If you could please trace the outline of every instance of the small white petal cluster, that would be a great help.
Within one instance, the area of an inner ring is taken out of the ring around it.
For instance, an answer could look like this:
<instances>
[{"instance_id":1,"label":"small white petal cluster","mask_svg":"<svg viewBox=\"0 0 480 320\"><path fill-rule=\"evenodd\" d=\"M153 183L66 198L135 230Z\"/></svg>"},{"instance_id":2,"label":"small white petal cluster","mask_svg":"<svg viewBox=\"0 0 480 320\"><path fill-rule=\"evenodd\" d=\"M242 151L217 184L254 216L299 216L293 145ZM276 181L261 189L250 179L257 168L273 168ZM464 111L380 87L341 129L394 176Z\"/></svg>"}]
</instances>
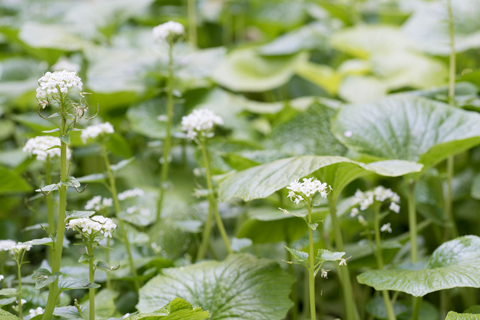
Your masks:
<instances>
[{"instance_id":1,"label":"small white petal cluster","mask_svg":"<svg viewBox=\"0 0 480 320\"><path fill-rule=\"evenodd\" d=\"M215 125L223 125L223 119L219 116L215 115L211 110L205 109L195 109L190 115L182 117L182 130L187 132L188 139L193 140L199 133L203 136L208 137L212 137L213 133L212 131Z\"/></svg>"},{"instance_id":2,"label":"small white petal cluster","mask_svg":"<svg viewBox=\"0 0 480 320\"><path fill-rule=\"evenodd\" d=\"M27 300L26 300L22 298L21 301L22 305L23 304L27 303ZM17 299L16 301L17 305L19 302Z\"/></svg>"},{"instance_id":3,"label":"small white petal cluster","mask_svg":"<svg viewBox=\"0 0 480 320\"><path fill-rule=\"evenodd\" d=\"M9 253L15 255L13 254L19 253L24 250L28 251L30 250L32 246L31 242L20 243L16 243L15 241L8 240L4 240L2 245L0 242L0 246L1 250L11 252Z\"/></svg>"},{"instance_id":4,"label":"small white petal cluster","mask_svg":"<svg viewBox=\"0 0 480 320\"><path fill-rule=\"evenodd\" d=\"M118 199L121 201L125 200L129 198L140 197L144 195L144 191L138 188L134 188L134 189L124 191L124 192L118 194Z\"/></svg>"},{"instance_id":5,"label":"small white petal cluster","mask_svg":"<svg viewBox=\"0 0 480 320\"><path fill-rule=\"evenodd\" d=\"M89 200L85 206L86 211L87 210L92 210L99 211L106 208L111 207L112 207L113 203L113 199L111 198L102 198L102 196L96 196Z\"/></svg>"},{"instance_id":6,"label":"small white petal cluster","mask_svg":"<svg viewBox=\"0 0 480 320\"><path fill-rule=\"evenodd\" d=\"M9 240L0 240L0 251L9 251L11 247L15 246L17 243L15 241Z\"/></svg>"},{"instance_id":7,"label":"small white petal cluster","mask_svg":"<svg viewBox=\"0 0 480 320\"><path fill-rule=\"evenodd\" d=\"M343 259L343 257L340 261L339 265L341 266L344 265L346 266L347 265L346 260L347 262L347 259Z\"/></svg>"},{"instance_id":8,"label":"small white petal cluster","mask_svg":"<svg viewBox=\"0 0 480 320\"><path fill-rule=\"evenodd\" d=\"M391 224L392 223L386 223L388 224L384 224L380 229L381 232L385 232L392 233Z\"/></svg>"},{"instance_id":9,"label":"small white petal cluster","mask_svg":"<svg viewBox=\"0 0 480 320\"><path fill-rule=\"evenodd\" d=\"M326 270L322 268L321 271L321 277L324 278L328 278L328 271L330 270Z\"/></svg>"},{"instance_id":10,"label":"small white petal cluster","mask_svg":"<svg viewBox=\"0 0 480 320\"><path fill-rule=\"evenodd\" d=\"M39 307L35 309L30 309L29 312L30 317L33 317L38 315L42 315L44 312L44 310L40 307Z\"/></svg>"},{"instance_id":11,"label":"small white petal cluster","mask_svg":"<svg viewBox=\"0 0 480 320\"><path fill-rule=\"evenodd\" d=\"M36 155L36 159L40 161L45 161L48 157L52 158L56 156L61 157L61 148L52 148L52 147L61 145L61 141L58 137L46 136L38 136L28 140L23 148L23 152L27 153L31 156ZM71 155L71 151L67 146L67 158L70 159Z\"/></svg>"},{"instance_id":12,"label":"small white petal cluster","mask_svg":"<svg viewBox=\"0 0 480 320\"><path fill-rule=\"evenodd\" d=\"M62 93L68 93L70 88L77 88L78 90L82 90L83 84L80 77L78 77L76 72L72 71L63 70L63 71L48 72L42 77L38 80L39 86L36 90L36 96L39 100L47 98L48 95Z\"/></svg>"},{"instance_id":13,"label":"small white petal cluster","mask_svg":"<svg viewBox=\"0 0 480 320\"><path fill-rule=\"evenodd\" d=\"M101 135L105 135L110 134L114 132L114 129L112 125L108 122L104 123L90 126L82 130L81 137L82 140L84 144L86 143L88 139L94 139Z\"/></svg>"},{"instance_id":14,"label":"small white petal cluster","mask_svg":"<svg viewBox=\"0 0 480 320\"><path fill-rule=\"evenodd\" d=\"M129 317L130 315L130 313L128 313L124 315L122 319L125 319Z\"/></svg>"},{"instance_id":15,"label":"small white petal cluster","mask_svg":"<svg viewBox=\"0 0 480 320\"><path fill-rule=\"evenodd\" d=\"M0 281L3 280L4 280L4 276L2 275L0 275Z\"/></svg>"},{"instance_id":16,"label":"small white petal cluster","mask_svg":"<svg viewBox=\"0 0 480 320\"><path fill-rule=\"evenodd\" d=\"M154 41L156 41L161 42L166 40L170 35L174 35L179 36L184 34L185 30L183 25L177 22L171 21L170 21L163 24L157 26L153 28L152 33L152 37Z\"/></svg>"},{"instance_id":17,"label":"small white petal cluster","mask_svg":"<svg viewBox=\"0 0 480 320\"><path fill-rule=\"evenodd\" d=\"M323 183L315 178L304 178L302 183L297 180L293 181L287 188L289 191L288 196L290 200L298 204L302 201L306 200L314 195L318 192L322 198L326 198L328 194L327 189L328 188L327 183Z\"/></svg>"},{"instance_id":18,"label":"small white petal cluster","mask_svg":"<svg viewBox=\"0 0 480 320\"><path fill-rule=\"evenodd\" d=\"M379 186L372 190L364 192L357 190L354 196L355 198L355 204L359 205L361 212L365 210L369 207L376 201L380 202L391 201L390 208L394 212L398 213L401 207L397 204L400 202L400 197L394 192L390 189ZM350 216L356 216L358 213L358 208L355 212L353 209Z\"/></svg>"},{"instance_id":19,"label":"small white petal cluster","mask_svg":"<svg viewBox=\"0 0 480 320\"><path fill-rule=\"evenodd\" d=\"M112 237L112 233L116 230L116 225L112 219L101 216L95 216L90 218L82 218L70 220L67 225L67 229L72 229L84 234L88 236L96 236L101 235L105 237Z\"/></svg>"}]
</instances>

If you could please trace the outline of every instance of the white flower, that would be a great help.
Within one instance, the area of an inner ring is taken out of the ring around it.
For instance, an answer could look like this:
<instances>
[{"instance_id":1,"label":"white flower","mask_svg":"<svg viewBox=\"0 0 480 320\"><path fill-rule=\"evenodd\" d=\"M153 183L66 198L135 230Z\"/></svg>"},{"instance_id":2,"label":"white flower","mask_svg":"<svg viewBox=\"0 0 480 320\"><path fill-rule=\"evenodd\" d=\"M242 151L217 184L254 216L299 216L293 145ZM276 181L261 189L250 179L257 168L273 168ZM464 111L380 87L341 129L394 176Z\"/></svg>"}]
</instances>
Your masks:
<instances>
[{"instance_id":1,"label":"white flower","mask_svg":"<svg viewBox=\"0 0 480 320\"><path fill-rule=\"evenodd\" d=\"M11 247L15 246L16 244L16 242L11 240L0 240L0 251L9 251Z\"/></svg>"},{"instance_id":2,"label":"white flower","mask_svg":"<svg viewBox=\"0 0 480 320\"><path fill-rule=\"evenodd\" d=\"M328 194L327 189L328 188L332 189L326 184L314 178L304 178L301 183L297 180L290 183L287 187L289 191L288 196L290 200L298 204L302 201L312 197L318 192L322 198L326 198Z\"/></svg>"},{"instance_id":3,"label":"white flower","mask_svg":"<svg viewBox=\"0 0 480 320\"><path fill-rule=\"evenodd\" d=\"M388 224L384 224L380 229L381 232L385 232L392 233L391 224L392 223L386 223Z\"/></svg>"},{"instance_id":4,"label":"white flower","mask_svg":"<svg viewBox=\"0 0 480 320\"><path fill-rule=\"evenodd\" d=\"M355 203L359 205L362 212L372 205L375 201L380 202L384 202L389 200L397 204L400 200L399 196L394 192L390 189L385 188L382 186L377 186L373 191L371 190L364 192L357 190L354 195ZM397 206L393 206L394 209L397 209ZM398 212L396 211L392 209L392 211ZM400 208L398 205L398 210Z\"/></svg>"},{"instance_id":5,"label":"white flower","mask_svg":"<svg viewBox=\"0 0 480 320\"><path fill-rule=\"evenodd\" d=\"M31 242L27 241L29 242L21 243L15 243L9 247L4 249L5 250L10 252L10 254L14 255L23 251L24 250L28 251L30 250L32 246Z\"/></svg>"},{"instance_id":6,"label":"white flower","mask_svg":"<svg viewBox=\"0 0 480 320\"><path fill-rule=\"evenodd\" d=\"M24 304L28 301L22 298L21 301L22 304ZM19 302L17 299L16 301L17 305Z\"/></svg>"},{"instance_id":7,"label":"white flower","mask_svg":"<svg viewBox=\"0 0 480 320\"><path fill-rule=\"evenodd\" d=\"M199 133L203 136L208 137L214 136L212 131L215 125L223 125L223 119L219 116L215 115L211 110L205 109L195 109L190 115L182 117L182 130L187 132L188 139L193 140Z\"/></svg>"},{"instance_id":8,"label":"white flower","mask_svg":"<svg viewBox=\"0 0 480 320\"><path fill-rule=\"evenodd\" d=\"M3 280L4 280L4 276L2 275L0 275L0 281Z\"/></svg>"},{"instance_id":9,"label":"white flower","mask_svg":"<svg viewBox=\"0 0 480 320\"><path fill-rule=\"evenodd\" d=\"M400 207L397 203L393 202L391 202L389 208L392 211L396 213L399 213L400 209Z\"/></svg>"},{"instance_id":10,"label":"white flower","mask_svg":"<svg viewBox=\"0 0 480 320\"><path fill-rule=\"evenodd\" d=\"M43 314L44 310L40 307L39 307L35 309L30 309L29 312L30 316L32 317Z\"/></svg>"},{"instance_id":11,"label":"white flower","mask_svg":"<svg viewBox=\"0 0 480 320\"><path fill-rule=\"evenodd\" d=\"M328 277L328 271L330 270L321 269L321 277L326 278Z\"/></svg>"},{"instance_id":12,"label":"white flower","mask_svg":"<svg viewBox=\"0 0 480 320\"><path fill-rule=\"evenodd\" d=\"M94 139L98 137L99 136L110 134L114 132L114 129L112 125L108 122L104 123L90 126L82 130L81 137L82 140L84 144L86 143L88 139Z\"/></svg>"},{"instance_id":13,"label":"white flower","mask_svg":"<svg viewBox=\"0 0 480 320\"><path fill-rule=\"evenodd\" d=\"M86 211L87 210L91 210L100 211L106 208L111 207L112 207L113 203L113 199L109 198L103 198L103 200L101 196L96 196L89 200L85 206Z\"/></svg>"},{"instance_id":14,"label":"white flower","mask_svg":"<svg viewBox=\"0 0 480 320\"><path fill-rule=\"evenodd\" d=\"M136 196L140 197L144 195L144 191L138 188L134 188L134 189L124 191L124 192L118 194L118 198L121 202L122 201L129 198L138 197Z\"/></svg>"},{"instance_id":15,"label":"white flower","mask_svg":"<svg viewBox=\"0 0 480 320\"><path fill-rule=\"evenodd\" d=\"M368 224L368 223L362 215L359 215L358 218L359 223L365 226L369 225Z\"/></svg>"},{"instance_id":16,"label":"white flower","mask_svg":"<svg viewBox=\"0 0 480 320\"><path fill-rule=\"evenodd\" d=\"M76 71L76 72L80 71L81 67L77 64L69 61L69 60L62 58L61 58L52 66L52 70L57 71L65 70L72 71Z\"/></svg>"},{"instance_id":17,"label":"white flower","mask_svg":"<svg viewBox=\"0 0 480 320\"><path fill-rule=\"evenodd\" d=\"M112 219L101 216L95 216L90 218L82 218L70 220L67 225L67 229L71 229L76 230L81 233L88 235L102 235L105 237L112 237L112 234L115 230L117 226Z\"/></svg>"},{"instance_id":18,"label":"white flower","mask_svg":"<svg viewBox=\"0 0 480 320\"><path fill-rule=\"evenodd\" d=\"M38 136L28 140L23 148L23 152L27 153L31 156L36 156L36 159L40 161L45 161L48 157L52 158L56 156L61 157L61 149L59 148L61 144L61 140L57 137L47 136ZM70 159L71 157L71 151L67 146L67 158Z\"/></svg>"},{"instance_id":19,"label":"white flower","mask_svg":"<svg viewBox=\"0 0 480 320\"><path fill-rule=\"evenodd\" d=\"M347 265L346 262L347 259L343 259L343 257L340 261L339 265L342 266L340 265L345 265L346 266Z\"/></svg>"},{"instance_id":20,"label":"white flower","mask_svg":"<svg viewBox=\"0 0 480 320\"><path fill-rule=\"evenodd\" d=\"M83 85L80 77L78 77L76 72L64 70L62 71L48 72L42 77L38 80L39 86L36 90L36 96L38 100L46 99L49 95L61 93L67 93L70 88L77 88L78 90L82 90Z\"/></svg>"},{"instance_id":21,"label":"white flower","mask_svg":"<svg viewBox=\"0 0 480 320\"><path fill-rule=\"evenodd\" d=\"M130 315L129 313L128 313L124 315L123 318L124 319L128 318Z\"/></svg>"},{"instance_id":22,"label":"white flower","mask_svg":"<svg viewBox=\"0 0 480 320\"><path fill-rule=\"evenodd\" d=\"M166 40L169 36L174 35L179 36L184 34L185 30L183 25L177 22L171 21L170 21L163 24L157 26L153 28L152 33L152 37L154 41L162 42Z\"/></svg>"},{"instance_id":23,"label":"white flower","mask_svg":"<svg viewBox=\"0 0 480 320\"><path fill-rule=\"evenodd\" d=\"M350 214L351 217L354 217L358 215L359 213L359 212L358 208L353 208Z\"/></svg>"},{"instance_id":24,"label":"white flower","mask_svg":"<svg viewBox=\"0 0 480 320\"><path fill-rule=\"evenodd\" d=\"M353 135L352 131L345 131L344 134L344 136L348 138L353 136Z\"/></svg>"}]
</instances>

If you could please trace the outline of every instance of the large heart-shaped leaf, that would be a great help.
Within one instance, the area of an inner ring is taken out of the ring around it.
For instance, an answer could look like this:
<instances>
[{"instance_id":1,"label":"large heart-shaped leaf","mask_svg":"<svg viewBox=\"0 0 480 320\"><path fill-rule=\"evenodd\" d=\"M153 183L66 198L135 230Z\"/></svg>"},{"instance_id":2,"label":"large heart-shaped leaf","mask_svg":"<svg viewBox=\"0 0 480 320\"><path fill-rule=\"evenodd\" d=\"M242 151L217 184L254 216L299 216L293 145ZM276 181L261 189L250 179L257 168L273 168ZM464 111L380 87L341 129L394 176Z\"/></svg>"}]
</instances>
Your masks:
<instances>
[{"instance_id":1,"label":"large heart-shaped leaf","mask_svg":"<svg viewBox=\"0 0 480 320\"><path fill-rule=\"evenodd\" d=\"M19 320L21 319L12 314L8 312L1 309L0 310L0 316L2 320Z\"/></svg>"},{"instance_id":2,"label":"large heart-shaped leaf","mask_svg":"<svg viewBox=\"0 0 480 320\"><path fill-rule=\"evenodd\" d=\"M466 313L462 314L454 312L455 311L450 311L447 315L446 319L444 320L480 320L480 314L470 314Z\"/></svg>"},{"instance_id":3,"label":"large heart-shaped leaf","mask_svg":"<svg viewBox=\"0 0 480 320\"><path fill-rule=\"evenodd\" d=\"M147 283L140 291L139 303L136 308L141 312L152 312L176 297L180 297L205 310L209 310L212 320L236 320L243 319L270 320L283 319L292 305L288 297L293 281L293 277L283 271L278 264L273 261L265 259L258 259L248 254L236 254L228 256L224 262L209 261L181 268L164 269L162 275L157 276Z\"/></svg>"},{"instance_id":4,"label":"large heart-shaped leaf","mask_svg":"<svg viewBox=\"0 0 480 320\"><path fill-rule=\"evenodd\" d=\"M431 292L458 287L469 287L480 288L480 238L476 236L465 236L446 242L436 249L428 261L424 269L418 270L397 269L385 270L371 270L357 276L359 283L369 285L380 291L384 290L388 290L405 292L414 296L423 296Z\"/></svg>"},{"instance_id":5,"label":"large heart-shaped leaf","mask_svg":"<svg viewBox=\"0 0 480 320\"><path fill-rule=\"evenodd\" d=\"M480 143L480 116L476 113L453 108L445 104L427 99L418 97L400 95L386 98L370 103L345 105L333 119L332 130L339 140L353 150L380 159L399 159L418 162L424 164L424 170L448 157Z\"/></svg>"},{"instance_id":6,"label":"large heart-shaped leaf","mask_svg":"<svg viewBox=\"0 0 480 320\"><path fill-rule=\"evenodd\" d=\"M194 320L198 320L205 319L209 318L209 311L204 311L200 308L194 308L190 303L183 299L179 298L175 298L174 300L164 307L158 310L151 313L142 313L130 316L126 319L131 320Z\"/></svg>"},{"instance_id":7,"label":"large heart-shaped leaf","mask_svg":"<svg viewBox=\"0 0 480 320\"><path fill-rule=\"evenodd\" d=\"M420 171L422 167L418 164L406 161L381 161L368 164L354 161L344 157L334 156L302 156L282 159L262 165L250 168L232 175L228 177L220 183L219 190L219 196L222 201L226 201L234 197L240 198L246 201L260 198L264 198L283 188L293 181L306 176L324 167L321 173L327 183L333 187L333 192L332 196L338 196L344 187L350 182L355 179L368 174L374 173L386 176L400 176L408 173Z\"/></svg>"},{"instance_id":8,"label":"large heart-shaped leaf","mask_svg":"<svg viewBox=\"0 0 480 320\"><path fill-rule=\"evenodd\" d=\"M301 53L291 56L263 57L258 54L255 49L248 48L236 50L230 53L226 60L221 63L215 70L213 74L213 78L218 84L234 91L240 91L257 92L269 90L276 88L288 82L293 75L295 67L298 63L307 59L306 53Z\"/></svg>"}]
</instances>

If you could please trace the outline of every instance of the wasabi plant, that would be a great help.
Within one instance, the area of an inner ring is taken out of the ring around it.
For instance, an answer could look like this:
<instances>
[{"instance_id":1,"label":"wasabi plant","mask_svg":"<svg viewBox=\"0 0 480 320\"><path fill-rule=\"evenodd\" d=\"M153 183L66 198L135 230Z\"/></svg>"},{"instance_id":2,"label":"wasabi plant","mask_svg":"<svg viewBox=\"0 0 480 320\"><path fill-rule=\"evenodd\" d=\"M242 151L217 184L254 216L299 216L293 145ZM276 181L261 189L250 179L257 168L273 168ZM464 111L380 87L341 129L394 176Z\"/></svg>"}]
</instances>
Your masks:
<instances>
[{"instance_id":1,"label":"wasabi plant","mask_svg":"<svg viewBox=\"0 0 480 320\"><path fill-rule=\"evenodd\" d=\"M86 254L83 254L79 260L82 263L88 263L89 269L89 281L93 283L96 269L101 269L109 272L117 269L120 267L111 267L108 263L101 261L97 261L95 264L95 258L94 251L99 246L99 242L106 238L112 238L113 233L117 227L113 220L99 215L91 217L79 218L69 220L67 228L77 231L80 235L86 250ZM95 319L95 288L89 288L89 311L90 319Z\"/></svg>"},{"instance_id":2,"label":"wasabi plant","mask_svg":"<svg viewBox=\"0 0 480 320\"><path fill-rule=\"evenodd\" d=\"M309 253L286 247L286 248L297 261L287 261L287 263L299 264L307 268L308 272L309 287L310 309L311 319L316 319L315 278L319 271L324 279L328 277L328 270L322 268L323 264L328 261L339 261L339 266L346 265L346 259L343 258L346 252L334 252L324 249L320 249L315 257L314 250L313 231L317 229L318 225L318 221L313 221L312 212L314 197L326 198L331 190L331 187L314 178L304 178L301 182L297 180L292 182L287 187L288 191L288 198L297 205L304 205L307 209L307 214L303 215L298 213L292 213L285 209L279 208L284 214L291 214L304 220L307 225L309 237Z\"/></svg>"},{"instance_id":3,"label":"wasabi plant","mask_svg":"<svg viewBox=\"0 0 480 320\"><path fill-rule=\"evenodd\" d=\"M219 116L215 115L211 110L205 109L194 110L189 115L182 118L182 130L185 131L188 139L195 142L201 148L205 171L205 177L207 185L207 189L200 193L208 197L209 203L209 210L203 232L201 245L197 255L197 260L204 259L208 246L212 229L213 218L212 213L214 213L217 226L227 249L228 253L232 253L229 240L226 232L219 212L212 179L212 175L210 165L210 161L207 146L207 140L214 136L214 129L215 125L223 125L223 119Z\"/></svg>"},{"instance_id":4,"label":"wasabi plant","mask_svg":"<svg viewBox=\"0 0 480 320\"><path fill-rule=\"evenodd\" d=\"M390 212L394 212L398 214L400 210L399 202L401 198L395 192L382 186L379 186L372 190L364 192L357 190L354 197L355 205L350 214L351 217L356 217L365 230L365 234L376 258L378 269L383 270L384 266L383 256L381 242L381 233L392 233L391 223L386 223L380 226L382 219L386 218ZM381 291L387 314L389 320L395 320L396 318L392 302L389 295L388 291ZM373 211L373 217L366 219L366 215L369 211ZM373 231L375 239L373 242L371 235ZM385 212L381 211L387 209Z\"/></svg>"},{"instance_id":5,"label":"wasabi plant","mask_svg":"<svg viewBox=\"0 0 480 320\"><path fill-rule=\"evenodd\" d=\"M168 47L168 74L167 81L168 85L167 90L167 114L161 118L166 120L166 134L162 151L163 155L160 182L159 195L157 207L157 221L159 221L161 212L165 189L168 187L168 172L169 166L172 135L172 126L174 103L173 90L174 92L174 59L173 52L175 43L181 40L185 32L183 25L173 21L169 21L152 29L152 37L154 41L160 45Z\"/></svg>"},{"instance_id":6,"label":"wasabi plant","mask_svg":"<svg viewBox=\"0 0 480 320\"><path fill-rule=\"evenodd\" d=\"M101 144L102 148L102 152L108 176L109 183L105 185L112 195L112 199L107 198L101 199L101 197L92 199L88 206L96 206L100 209L104 206L111 206L113 201L114 207L122 235L129 263L130 271L134 277L138 276L136 270L132 255L130 242L128 238L123 220L119 216L121 209L119 202L119 199L123 199L123 194L117 194L116 183L108 156L108 150L106 144L108 139L108 135L114 133L114 127L108 122L90 126L82 130L81 137L82 140L85 144L89 139L95 140ZM139 289L139 284L135 279L134 285L137 292ZM109 256L107 252L107 262L109 262ZM101 204L97 202L102 201ZM107 246L109 242L107 239Z\"/></svg>"}]
</instances>

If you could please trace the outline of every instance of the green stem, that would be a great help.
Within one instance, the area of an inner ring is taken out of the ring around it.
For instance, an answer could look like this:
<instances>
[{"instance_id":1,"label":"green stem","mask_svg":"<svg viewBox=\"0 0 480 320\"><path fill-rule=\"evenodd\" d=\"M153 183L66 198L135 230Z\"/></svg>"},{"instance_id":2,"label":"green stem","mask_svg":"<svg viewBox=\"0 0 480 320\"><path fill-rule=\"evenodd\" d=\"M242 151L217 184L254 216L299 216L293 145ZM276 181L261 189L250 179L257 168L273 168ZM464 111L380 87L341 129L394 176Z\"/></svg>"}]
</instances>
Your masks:
<instances>
[{"instance_id":1,"label":"green stem","mask_svg":"<svg viewBox=\"0 0 480 320\"><path fill-rule=\"evenodd\" d=\"M310 306L311 320L317 320L316 316L315 289L315 257L314 253L313 232L309 225L308 227L309 235L309 270L308 268L309 274L309 288ZM309 223L312 223L311 204L309 200L307 204L308 214L308 219Z\"/></svg>"},{"instance_id":2,"label":"green stem","mask_svg":"<svg viewBox=\"0 0 480 320\"><path fill-rule=\"evenodd\" d=\"M117 219L119 222L120 229L122 233L128 258L130 269L130 271L134 277L137 277L137 273L136 270L131 251L131 248L127 233L126 232L124 222L121 218L118 217L118 213L121 211L117 193L115 179L113 175L108 157L107 149L105 143L102 143L103 149L103 155L105 162L105 164L109 178L110 189L112 196L116 213ZM139 285L136 279L133 282L137 293L139 289Z\"/></svg>"},{"instance_id":3,"label":"green stem","mask_svg":"<svg viewBox=\"0 0 480 320\"><path fill-rule=\"evenodd\" d=\"M406 176L405 180L407 184L408 190L408 205L409 227L410 234L411 254L411 261L414 263L418 262L418 258L417 235L417 221L415 203L415 183L413 179L409 180Z\"/></svg>"},{"instance_id":4,"label":"green stem","mask_svg":"<svg viewBox=\"0 0 480 320\"><path fill-rule=\"evenodd\" d=\"M417 320L419 319L419 315L422 302L423 298L424 297L413 297L413 309L412 320Z\"/></svg>"},{"instance_id":5,"label":"green stem","mask_svg":"<svg viewBox=\"0 0 480 320\"><path fill-rule=\"evenodd\" d=\"M173 84L174 80L173 61L173 41L170 36L169 41L169 49L168 53L169 57L168 76L167 104L167 120L166 135L163 146L163 162L161 172L160 187L159 194L159 198L157 206L157 223L160 219L161 213L165 190L166 186L165 185L168 179L169 160L172 134L171 133L172 129L173 115L174 102L173 101Z\"/></svg>"},{"instance_id":6,"label":"green stem","mask_svg":"<svg viewBox=\"0 0 480 320\"><path fill-rule=\"evenodd\" d=\"M214 191L212 183L212 179L210 167L210 161L206 145L206 138L200 136L200 142L206 173L206 177L207 185L209 192L209 200L210 210L213 210L217 226L219 230L226 247L229 254L233 253L230 246L229 240L218 209L217 205ZM205 238L207 239L202 239L202 244L204 240L205 241L209 242L209 238Z\"/></svg>"},{"instance_id":7,"label":"green stem","mask_svg":"<svg viewBox=\"0 0 480 320\"><path fill-rule=\"evenodd\" d=\"M451 106L455 106L455 91L456 69L456 55L455 46L454 27L453 12L452 14L451 0L447 1L449 21L450 48L449 71L449 80L448 101ZM445 231L445 240L450 240L450 233L454 238L458 237L458 233L452 211L452 180L454 173L454 157L450 156L447 160L447 193L445 199L445 213L449 224Z\"/></svg>"},{"instance_id":8,"label":"green stem","mask_svg":"<svg viewBox=\"0 0 480 320\"><path fill-rule=\"evenodd\" d=\"M23 313L22 300L22 290L21 271L21 261L18 261L17 259L17 264L18 282L18 314L21 320L22 318L23 320Z\"/></svg>"},{"instance_id":9,"label":"green stem","mask_svg":"<svg viewBox=\"0 0 480 320\"><path fill-rule=\"evenodd\" d=\"M44 198L46 198L48 226L48 231L49 235L54 235L55 231L54 208L53 194L48 196ZM51 173L52 167L52 159L48 156L46 160L45 166L46 180L46 185L52 184L52 177ZM49 246L48 251L48 260L51 265L53 264L53 248Z\"/></svg>"},{"instance_id":10,"label":"green stem","mask_svg":"<svg viewBox=\"0 0 480 320\"><path fill-rule=\"evenodd\" d=\"M197 27L196 6L196 1L194 0L188 0L188 19L189 39L190 43L194 49L197 47Z\"/></svg>"},{"instance_id":11,"label":"green stem","mask_svg":"<svg viewBox=\"0 0 480 320\"><path fill-rule=\"evenodd\" d=\"M374 209L375 217L374 223L375 237L376 246L377 252L376 257L377 255L377 263L380 270L384 270L384 264L381 245L380 224L379 206L377 204ZM384 290L386 291L382 291L382 294L387 314L389 320L396 320L396 318L391 300L390 299L388 291Z\"/></svg>"},{"instance_id":12,"label":"green stem","mask_svg":"<svg viewBox=\"0 0 480 320\"><path fill-rule=\"evenodd\" d=\"M338 269L341 281L346 307L346 312L347 320L358 320L360 319L357 307L355 303L350 277L349 270L347 265L343 266L338 266ZM343 239L341 232L340 226L338 221L336 209L336 198L331 197L328 198L331 220L332 218L332 225L334 230L336 250L340 252L345 252L344 248Z\"/></svg>"},{"instance_id":13,"label":"green stem","mask_svg":"<svg viewBox=\"0 0 480 320\"><path fill-rule=\"evenodd\" d=\"M200 248L197 254L196 261L197 261L201 260L205 258L206 252L209 246L210 240L210 235L212 230L213 214L212 210L209 207L207 219L205 224L202 236L202 241L200 247Z\"/></svg>"},{"instance_id":14,"label":"green stem","mask_svg":"<svg viewBox=\"0 0 480 320\"><path fill-rule=\"evenodd\" d=\"M110 253L111 239L109 238L107 238L107 248L105 249L106 261L109 266L110 264ZM112 289L111 282L111 276L110 272L107 272L107 281L106 283L107 289Z\"/></svg>"},{"instance_id":15,"label":"green stem","mask_svg":"<svg viewBox=\"0 0 480 320\"><path fill-rule=\"evenodd\" d=\"M292 285L291 298L294 304L291 310L290 315L290 319L293 320L297 320L298 318L298 306L297 301L298 303L297 290L297 286L295 281ZM289 268L289 272L293 277L294 275L294 269L293 264L288 264ZM286 250L287 252L288 257L288 261L293 261L293 256L290 252L290 251ZM290 247L290 242L288 238L288 233L286 233L287 240L286 242L288 247Z\"/></svg>"},{"instance_id":16,"label":"green stem","mask_svg":"<svg viewBox=\"0 0 480 320\"><path fill-rule=\"evenodd\" d=\"M60 270L64 236L66 225L66 208L67 196L66 194L67 188L63 183L59 188L59 194L58 219L56 239L54 249L54 254L52 266L52 273L59 272ZM46 307L41 320L51 320L55 307L57 299L60 293L58 286L58 279L50 285ZM61 182L65 182L67 179L67 145L61 140L61 165L60 176ZM67 110L64 99L62 95L60 102L60 112L62 119L62 124L60 130L60 134L63 136L67 134Z\"/></svg>"},{"instance_id":17,"label":"green stem","mask_svg":"<svg viewBox=\"0 0 480 320\"><path fill-rule=\"evenodd\" d=\"M89 319L91 320L95 320L95 289L90 287L89 292ZM92 284L95 281L94 276L95 271L94 268L94 258L89 259L89 280ZM88 255L92 256L93 258L94 254L94 250L92 246L93 245L88 245L87 249Z\"/></svg>"}]
</instances>

